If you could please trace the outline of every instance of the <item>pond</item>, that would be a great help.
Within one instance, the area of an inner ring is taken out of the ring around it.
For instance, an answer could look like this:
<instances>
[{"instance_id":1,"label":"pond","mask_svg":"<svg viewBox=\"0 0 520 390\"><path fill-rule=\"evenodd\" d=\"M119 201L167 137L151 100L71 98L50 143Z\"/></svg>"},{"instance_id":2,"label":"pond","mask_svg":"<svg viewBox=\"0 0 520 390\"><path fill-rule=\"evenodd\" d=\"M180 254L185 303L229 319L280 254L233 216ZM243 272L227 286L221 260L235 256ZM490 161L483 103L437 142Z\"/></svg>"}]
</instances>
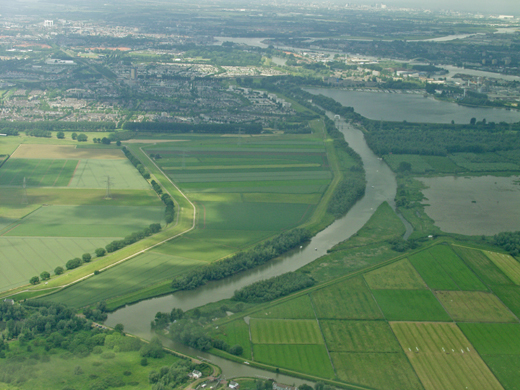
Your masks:
<instances>
[{"instance_id":1,"label":"pond","mask_svg":"<svg viewBox=\"0 0 520 390\"><path fill-rule=\"evenodd\" d=\"M425 207L426 213L435 221L435 225L445 232L469 235L493 235L503 231L515 231L520 230L520 177L516 176L506 177L485 176L477 177L460 177L449 176L445 177L418 178L429 188L422 191L427 200L422 203L430 205Z\"/></svg>"}]
</instances>

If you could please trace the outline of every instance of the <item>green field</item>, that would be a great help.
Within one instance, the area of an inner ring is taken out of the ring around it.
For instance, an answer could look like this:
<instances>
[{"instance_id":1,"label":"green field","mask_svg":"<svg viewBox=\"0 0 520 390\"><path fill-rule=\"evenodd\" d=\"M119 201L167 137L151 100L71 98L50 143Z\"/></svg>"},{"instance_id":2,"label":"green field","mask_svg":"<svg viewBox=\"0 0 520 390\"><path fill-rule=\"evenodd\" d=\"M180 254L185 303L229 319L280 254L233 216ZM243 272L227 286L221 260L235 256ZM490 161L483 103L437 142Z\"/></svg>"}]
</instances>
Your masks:
<instances>
[{"instance_id":1,"label":"green field","mask_svg":"<svg viewBox=\"0 0 520 390\"><path fill-rule=\"evenodd\" d=\"M435 170L431 165L422 158L422 156L416 155L405 154L401 155L394 154L390 155L385 155L384 159L388 164L393 171L397 173L400 163L406 162L411 164L411 172L421 174L426 172L430 172Z\"/></svg>"},{"instance_id":2,"label":"green field","mask_svg":"<svg viewBox=\"0 0 520 390\"><path fill-rule=\"evenodd\" d=\"M449 278L451 278L460 290L467 291L487 291L486 287L478 278L464 263L453 251L450 246L444 245L437 245L429 249L429 251L441 266Z\"/></svg>"},{"instance_id":3,"label":"green field","mask_svg":"<svg viewBox=\"0 0 520 390\"><path fill-rule=\"evenodd\" d=\"M485 251L486 256L500 269L512 280L515 284L520 285L520 263L510 255L494 252Z\"/></svg>"},{"instance_id":4,"label":"green field","mask_svg":"<svg viewBox=\"0 0 520 390\"><path fill-rule=\"evenodd\" d=\"M41 272L47 271L52 274L54 269L58 266L64 267L65 263L72 258L79 257L84 253L93 253L96 248L103 247L114 239L109 237L97 238L51 238L29 237L20 238L16 237L8 237L2 236L0 239L0 258L3 259L2 264L2 270L0 273L0 288L4 290L27 284L32 276L40 275Z\"/></svg>"},{"instance_id":5,"label":"green field","mask_svg":"<svg viewBox=\"0 0 520 390\"><path fill-rule=\"evenodd\" d=\"M314 208L313 205L300 204L272 203L233 203L211 202L204 202L200 207L199 219L198 224L199 228L218 230L247 230L270 231L277 231L289 229L303 223L307 218L311 216Z\"/></svg>"},{"instance_id":6,"label":"green field","mask_svg":"<svg viewBox=\"0 0 520 390\"><path fill-rule=\"evenodd\" d=\"M362 277L357 277L315 291L310 295L318 318L323 319L381 319L383 316Z\"/></svg>"},{"instance_id":7,"label":"green field","mask_svg":"<svg viewBox=\"0 0 520 390\"><path fill-rule=\"evenodd\" d=\"M322 320L320 324L328 350L332 352L400 352L401 348L387 322L383 321L356 321L334 320Z\"/></svg>"},{"instance_id":8,"label":"green field","mask_svg":"<svg viewBox=\"0 0 520 390\"><path fill-rule=\"evenodd\" d=\"M337 374L340 380L350 383L366 386L372 389L389 390L422 390L423 388L418 378L404 354L400 353L356 353L332 352L331 355Z\"/></svg>"},{"instance_id":9,"label":"green field","mask_svg":"<svg viewBox=\"0 0 520 390\"><path fill-rule=\"evenodd\" d=\"M446 309L451 315L455 321L466 322L519 322L508 309L495 295L482 292L436 291L436 295Z\"/></svg>"},{"instance_id":10,"label":"green field","mask_svg":"<svg viewBox=\"0 0 520 390\"><path fill-rule=\"evenodd\" d=\"M520 355L520 324L490 323L462 323L458 325L468 339L478 351L480 355Z\"/></svg>"},{"instance_id":11,"label":"green field","mask_svg":"<svg viewBox=\"0 0 520 390\"><path fill-rule=\"evenodd\" d=\"M520 365L520 355L484 355L483 359L506 390L520 390L520 374L518 368Z\"/></svg>"},{"instance_id":12,"label":"green field","mask_svg":"<svg viewBox=\"0 0 520 390\"><path fill-rule=\"evenodd\" d=\"M215 331L214 336L219 339L226 341L230 347L235 345L239 345L243 347L243 352L242 356L248 359L252 359L251 351L251 347L249 331L249 327L242 318L218 327L218 330Z\"/></svg>"},{"instance_id":13,"label":"green field","mask_svg":"<svg viewBox=\"0 0 520 390\"><path fill-rule=\"evenodd\" d=\"M308 294L300 297L293 299L278 305L272 306L252 314L251 317L256 318L268 318L291 319L315 319L315 314Z\"/></svg>"},{"instance_id":14,"label":"green field","mask_svg":"<svg viewBox=\"0 0 520 390\"><path fill-rule=\"evenodd\" d=\"M471 344L455 324L407 323L398 322L390 324L402 347L426 390L463 390L467 389L482 390L499 390L504 389L482 360Z\"/></svg>"},{"instance_id":15,"label":"green field","mask_svg":"<svg viewBox=\"0 0 520 390\"><path fill-rule=\"evenodd\" d=\"M318 324L316 320L289 320L267 319L250 319L250 325L252 341L255 344L323 344L324 342Z\"/></svg>"},{"instance_id":16,"label":"green field","mask_svg":"<svg viewBox=\"0 0 520 390\"><path fill-rule=\"evenodd\" d=\"M0 169L0 186L17 186L21 187L25 177L27 187L66 187L70 182L75 169L78 164L78 160L50 159L13 159L8 160Z\"/></svg>"},{"instance_id":17,"label":"green field","mask_svg":"<svg viewBox=\"0 0 520 390\"><path fill-rule=\"evenodd\" d=\"M41 208L22 220L16 227L8 232L4 236L32 236L55 237L124 237L130 234L144 229L152 223L160 223L163 218L164 209L160 207L105 206L54 206Z\"/></svg>"},{"instance_id":18,"label":"green field","mask_svg":"<svg viewBox=\"0 0 520 390\"><path fill-rule=\"evenodd\" d=\"M460 167L455 164L449 157L441 156L421 156L422 160L425 162L437 172L448 173L453 173L463 171Z\"/></svg>"},{"instance_id":19,"label":"green field","mask_svg":"<svg viewBox=\"0 0 520 390\"><path fill-rule=\"evenodd\" d=\"M200 266L206 263L195 260L176 257L153 252L147 252L124 262L116 267L112 268L43 299L64 304L73 307L80 307L92 304L135 291L152 284L162 281L172 279L176 276Z\"/></svg>"},{"instance_id":20,"label":"green field","mask_svg":"<svg viewBox=\"0 0 520 390\"><path fill-rule=\"evenodd\" d=\"M520 317L520 286L494 286L493 291L498 298L518 317Z\"/></svg>"},{"instance_id":21,"label":"green field","mask_svg":"<svg viewBox=\"0 0 520 390\"><path fill-rule=\"evenodd\" d=\"M324 345L293 345L269 344L267 345L254 345L253 350L255 361L266 363L272 366L283 368L324 378L331 379L335 375L326 349Z\"/></svg>"},{"instance_id":22,"label":"green field","mask_svg":"<svg viewBox=\"0 0 520 390\"><path fill-rule=\"evenodd\" d=\"M442 266L429 251L422 251L409 257L409 259L412 264L419 273L422 278L431 289L440 290L459 290L459 287L445 271Z\"/></svg>"},{"instance_id":23,"label":"green field","mask_svg":"<svg viewBox=\"0 0 520 390\"><path fill-rule=\"evenodd\" d=\"M110 188L117 189L150 189L149 185L130 162L126 159L82 159L79 163L71 180L69 186L71 188L107 188L107 177L110 177Z\"/></svg>"},{"instance_id":24,"label":"green field","mask_svg":"<svg viewBox=\"0 0 520 390\"><path fill-rule=\"evenodd\" d=\"M212 182L210 185L205 183L183 183L182 187L187 193L196 192L200 192L217 193L221 192L230 193L270 193L293 194L311 194L324 193L330 182L329 180L291 180L289 181L252 181L230 182Z\"/></svg>"},{"instance_id":25,"label":"green field","mask_svg":"<svg viewBox=\"0 0 520 390\"><path fill-rule=\"evenodd\" d=\"M388 321L451 321L450 317L439 303L431 291L427 290L373 290L373 294L385 316Z\"/></svg>"},{"instance_id":26,"label":"green field","mask_svg":"<svg viewBox=\"0 0 520 390\"><path fill-rule=\"evenodd\" d=\"M457 246L453 246L454 251L463 259L468 266L470 266L482 281L489 285L506 285L513 284L511 280L480 250Z\"/></svg>"},{"instance_id":27,"label":"green field","mask_svg":"<svg viewBox=\"0 0 520 390\"><path fill-rule=\"evenodd\" d=\"M423 280L407 259L404 259L394 263L371 272L364 274L364 278L371 289L423 289L427 287Z\"/></svg>"}]
</instances>

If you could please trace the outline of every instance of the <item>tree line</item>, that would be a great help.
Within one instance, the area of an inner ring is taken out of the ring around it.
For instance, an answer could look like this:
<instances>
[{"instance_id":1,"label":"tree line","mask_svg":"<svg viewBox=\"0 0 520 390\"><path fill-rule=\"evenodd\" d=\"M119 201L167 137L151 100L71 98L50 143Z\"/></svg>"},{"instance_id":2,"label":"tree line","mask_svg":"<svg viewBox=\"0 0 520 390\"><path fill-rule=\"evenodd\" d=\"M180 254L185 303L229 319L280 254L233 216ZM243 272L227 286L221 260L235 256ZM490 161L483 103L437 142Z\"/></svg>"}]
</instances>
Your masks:
<instances>
[{"instance_id":1,"label":"tree line","mask_svg":"<svg viewBox=\"0 0 520 390\"><path fill-rule=\"evenodd\" d=\"M518 256L520 253L520 230L515 232L502 232L495 235L492 242L493 244L502 248L509 252L513 256Z\"/></svg>"},{"instance_id":2,"label":"tree line","mask_svg":"<svg viewBox=\"0 0 520 390\"><path fill-rule=\"evenodd\" d=\"M263 242L248 250L239 252L228 258L196 269L191 271L186 275L175 278L172 283L172 288L182 290L188 290L196 288L210 281L220 280L243 271L259 266L304 242L311 238L309 231L302 229L294 229L290 231L284 232L274 238Z\"/></svg>"},{"instance_id":3,"label":"tree line","mask_svg":"<svg viewBox=\"0 0 520 390\"><path fill-rule=\"evenodd\" d=\"M7 130L14 131L38 130L47 131L77 131L98 132L102 132L116 129L116 126L114 122L108 122L104 121L96 122L82 121L74 122L52 121L38 121L34 122L16 121L12 122L3 120L0 123L1 132L6 133Z\"/></svg>"},{"instance_id":4,"label":"tree line","mask_svg":"<svg viewBox=\"0 0 520 390\"><path fill-rule=\"evenodd\" d=\"M198 124L176 123L154 122L125 122L123 126L123 130L133 131L159 133L210 133L219 134L238 134L240 130L242 134L260 134L262 131L262 125L259 123L249 123L213 124Z\"/></svg>"},{"instance_id":5,"label":"tree line","mask_svg":"<svg viewBox=\"0 0 520 390\"><path fill-rule=\"evenodd\" d=\"M305 274L297 272L289 272L284 274L270 278L266 280L259 281L235 291L233 298L235 300L251 303L258 303L267 302L290 294L297 291L313 286L316 282L313 278Z\"/></svg>"}]
</instances>

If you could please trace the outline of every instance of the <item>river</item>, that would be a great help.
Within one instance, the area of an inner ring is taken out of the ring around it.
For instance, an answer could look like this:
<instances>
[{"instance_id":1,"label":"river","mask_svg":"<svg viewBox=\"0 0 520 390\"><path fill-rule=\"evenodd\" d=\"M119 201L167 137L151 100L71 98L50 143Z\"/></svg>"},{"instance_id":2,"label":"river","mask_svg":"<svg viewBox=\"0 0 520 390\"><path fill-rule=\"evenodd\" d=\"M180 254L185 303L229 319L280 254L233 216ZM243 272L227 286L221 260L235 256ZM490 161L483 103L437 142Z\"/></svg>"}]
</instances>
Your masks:
<instances>
[{"instance_id":1,"label":"river","mask_svg":"<svg viewBox=\"0 0 520 390\"><path fill-rule=\"evenodd\" d=\"M155 298L127 306L109 314L106 324L112 327L119 323L123 324L126 332L148 339L152 336L150 324L157 311L170 312L172 308L180 308L184 311L213 302L232 297L234 291L251 283L297 269L326 254L327 250L357 232L368 220L380 204L386 200L393 206L396 189L395 175L388 166L371 151L366 143L362 132L339 120L338 126L345 136L346 141L361 156L366 172L367 183L366 194L348 213L312 238L303 248L294 250L262 266L220 281L212 282L195 290L177 292L167 296ZM232 362L209 354L172 344L173 348L193 356L201 356L221 367L226 376L265 376L272 377L285 383L298 383L296 379L280 376L245 365Z\"/></svg>"}]
</instances>

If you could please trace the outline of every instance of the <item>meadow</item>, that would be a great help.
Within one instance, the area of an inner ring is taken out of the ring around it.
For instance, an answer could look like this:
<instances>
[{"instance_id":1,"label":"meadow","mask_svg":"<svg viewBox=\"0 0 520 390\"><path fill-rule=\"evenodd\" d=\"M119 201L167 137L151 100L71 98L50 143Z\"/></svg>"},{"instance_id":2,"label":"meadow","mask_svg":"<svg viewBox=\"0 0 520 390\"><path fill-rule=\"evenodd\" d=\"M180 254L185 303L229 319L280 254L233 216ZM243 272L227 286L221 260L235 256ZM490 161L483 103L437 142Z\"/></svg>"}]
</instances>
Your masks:
<instances>
[{"instance_id":1,"label":"meadow","mask_svg":"<svg viewBox=\"0 0 520 390\"><path fill-rule=\"evenodd\" d=\"M451 321L450 317L439 303L431 291L427 290L372 290L374 296L385 317L389 321Z\"/></svg>"},{"instance_id":2,"label":"meadow","mask_svg":"<svg viewBox=\"0 0 520 390\"><path fill-rule=\"evenodd\" d=\"M519 285L520 283L520 263L510 255L495 252L485 251L486 256L500 269L516 284Z\"/></svg>"},{"instance_id":3,"label":"meadow","mask_svg":"<svg viewBox=\"0 0 520 390\"><path fill-rule=\"evenodd\" d=\"M514 283L481 251L476 249L453 245L453 249L478 276L482 281L488 285L510 285Z\"/></svg>"},{"instance_id":4,"label":"meadow","mask_svg":"<svg viewBox=\"0 0 520 390\"><path fill-rule=\"evenodd\" d=\"M518 317L520 317L520 286L493 286L493 291L496 296Z\"/></svg>"},{"instance_id":5,"label":"meadow","mask_svg":"<svg viewBox=\"0 0 520 390\"><path fill-rule=\"evenodd\" d=\"M520 355L520 324L496 323L462 323L458 325L468 339L481 355Z\"/></svg>"},{"instance_id":6,"label":"meadow","mask_svg":"<svg viewBox=\"0 0 520 390\"><path fill-rule=\"evenodd\" d=\"M318 318L323 319L381 319L383 316L369 289L364 282L363 277L357 277L312 292L311 297Z\"/></svg>"},{"instance_id":7,"label":"meadow","mask_svg":"<svg viewBox=\"0 0 520 390\"><path fill-rule=\"evenodd\" d=\"M289 344L293 345L298 344L323 344L324 342L318 324L316 320L288 320L266 319L250 319L250 325L252 341L255 344Z\"/></svg>"},{"instance_id":8,"label":"meadow","mask_svg":"<svg viewBox=\"0 0 520 390\"><path fill-rule=\"evenodd\" d=\"M0 288L4 290L27 284L30 278L36 275L40 275L41 271L47 271L52 274L54 269L58 266L64 267L66 262L71 259L80 256L84 253L93 253L96 248L103 247L115 238L110 237L94 238L90 237L86 238L65 238L59 237L53 238L31 237L12 237L0 236L0 258L10 260L2 262L2 269L0 273Z\"/></svg>"},{"instance_id":9,"label":"meadow","mask_svg":"<svg viewBox=\"0 0 520 390\"><path fill-rule=\"evenodd\" d=\"M452 278L446 273L442 266L429 251L422 251L409 257L409 260L430 288L437 290L459 290L459 288Z\"/></svg>"},{"instance_id":10,"label":"meadow","mask_svg":"<svg viewBox=\"0 0 520 390\"><path fill-rule=\"evenodd\" d=\"M0 170L0 186L13 186L22 187L25 178L26 187L67 187L78 164L78 160L36 159L19 159L11 158L4 164Z\"/></svg>"},{"instance_id":11,"label":"meadow","mask_svg":"<svg viewBox=\"0 0 520 390\"><path fill-rule=\"evenodd\" d=\"M499 390L503 388L472 346L455 324L410 323L402 322L391 323L392 328L408 358L426 390L463 390L467 389L486 390Z\"/></svg>"},{"instance_id":12,"label":"meadow","mask_svg":"<svg viewBox=\"0 0 520 390\"><path fill-rule=\"evenodd\" d=\"M298 297L277 305L268 307L260 311L251 314L251 317L256 318L268 318L291 319L314 319L315 315L309 295L304 295L299 297Z\"/></svg>"},{"instance_id":13,"label":"meadow","mask_svg":"<svg viewBox=\"0 0 520 390\"><path fill-rule=\"evenodd\" d=\"M213 336L217 338L226 341L230 347L235 345L239 345L243 347L243 352L242 356L247 359L252 359L252 351L250 339L249 327L243 319L239 319L223 325L220 325L213 335Z\"/></svg>"},{"instance_id":14,"label":"meadow","mask_svg":"<svg viewBox=\"0 0 520 390\"><path fill-rule=\"evenodd\" d=\"M466 322L519 322L505 305L494 295L489 293L479 292L449 291L438 291L434 293L455 321Z\"/></svg>"},{"instance_id":15,"label":"meadow","mask_svg":"<svg viewBox=\"0 0 520 390\"><path fill-rule=\"evenodd\" d=\"M372 289L423 289L427 287L425 283L411 264L408 259L404 259L382 268L363 274L368 286Z\"/></svg>"}]
</instances>

